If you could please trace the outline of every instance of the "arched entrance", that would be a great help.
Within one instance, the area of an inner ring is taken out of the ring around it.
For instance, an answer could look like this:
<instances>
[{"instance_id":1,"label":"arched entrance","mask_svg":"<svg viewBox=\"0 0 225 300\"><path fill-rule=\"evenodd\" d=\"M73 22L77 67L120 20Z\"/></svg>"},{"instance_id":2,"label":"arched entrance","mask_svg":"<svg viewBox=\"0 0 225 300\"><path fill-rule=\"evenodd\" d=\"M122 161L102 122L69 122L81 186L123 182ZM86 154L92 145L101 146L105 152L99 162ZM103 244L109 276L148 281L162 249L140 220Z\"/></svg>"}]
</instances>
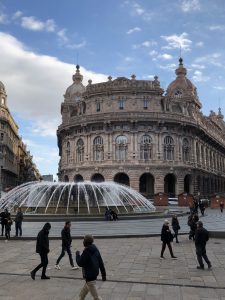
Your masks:
<instances>
[{"instance_id":1,"label":"arched entrance","mask_svg":"<svg viewBox=\"0 0 225 300\"><path fill-rule=\"evenodd\" d=\"M64 182L69 182L69 178L66 174L64 177Z\"/></svg>"},{"instance_id":2,"label":"arched entrance","mask_svg":"<svg viewBox=\"0 0 225 300\"><path fill-rule=\"evenodd\" d=\"M139 180L139 192L145 196L145 197L149 198L153 197L154 193L154 177L149 173L145 173L143 174L142 174Z\"/></svg>"},{"instance_id":3,"label":"arched entrance","mask_svg":"<svg viewBox=\"0 0 225 300\"><path fill-rule=\"evenodd\" d=\"M191 176L189 174L185 176L184 179L184 193L188 193L187 194L191 193L190 189L191 191Z\"/></svg>"},{"instance_id":4,"label":"arched entrance","mask_svg":"<svg viewBox=\"0 0 225 300\"><path fill-rule=\"evenodd\" d=\"M124 173L117 173L114 178L114 182L125 185L130 186L130 181L128 175Z\"/></svg>"},{"instance_id":5,"label":"arched entrance","mask_svg":"<svg viewBox=\"0 0 225 300\"><path fill-rule=\"evenodd\" d=\"M95 174L91 177L91 181L94 182L104 182L105 180L103 176L104 175L99 174L101 173L97 173Z\"/></svg>"},{"instance_id":6,"label":"arched entrance","mask_svg":"<svg viewBox=\"0 0 225 300\"><path fill-rule=\"evenodd\" d=\"M79 174L78 174L74 176L74 181L75 183L82 182L84 181L83 176Z\"/></svg>"},{"instance_id":7,"label":"arched entrance","mask_svg":"<svg viewBox=\"0 0 225 300\"><path fill-rule=\"evenodd\" d=\"M176 182L176 178L174 174L167 174L164 179L164 192L170 197L175 197L175 192Z\"/></svg>"}]
</instances>

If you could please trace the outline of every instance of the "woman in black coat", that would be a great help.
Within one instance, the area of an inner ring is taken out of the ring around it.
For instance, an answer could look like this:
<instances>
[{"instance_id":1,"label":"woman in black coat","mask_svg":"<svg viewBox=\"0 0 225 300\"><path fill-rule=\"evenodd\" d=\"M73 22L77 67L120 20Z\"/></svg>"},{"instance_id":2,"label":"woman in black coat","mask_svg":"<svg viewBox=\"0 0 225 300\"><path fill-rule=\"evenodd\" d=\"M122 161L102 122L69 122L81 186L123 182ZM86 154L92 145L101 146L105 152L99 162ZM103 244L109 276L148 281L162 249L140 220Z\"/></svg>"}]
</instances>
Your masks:
<instances>
[{"instance_id":1,"label":"woman in black coat","mask_svg":"<svg viewBox=\"0 0 225 300\"><path fill-rule=\"evenodd\" d=\"M49 237L48 237L50 229L51 229L51 225L50 223L46 223L41 231L38 233L36 245L36 252L40 255L41 261L41 263L30 273L33 280L35 280L35 276L37 271L42 268L42 274L41 279L50 279L50 277L46 276L46 271L48 263L48 254L50 250L49 249Z\"/></svg>"},{"instance_id":2,"label":"woman in black coat","mask_svg":"<svg viewBox=\"0 0 225 300\"><path fill-rule=\"evenodd\" d=\"M172 218L172 227L174 232L174 236L176 239L176 243L179 243L178 238L178 232L180 229L180 227L178 219L176 215L175 214Z\"/></svg>"},{"instance_id":3,"label":"woman in black coat","mask_svg":"<svg viewBox=\"0 0 225 300\"><path fill-rule=\"evenodd\" d=\"M178 258L174 256L172 248L171 243L173 240L173 236L170 230L169 225L169 221L167 220L165 220L164 224L161 231L161 237L162 245L161 254L160 258L162 259L166 258L163 255L167 244L168 247L170 252L171 258L176 259Z\"/></svg>"}]
</instances>

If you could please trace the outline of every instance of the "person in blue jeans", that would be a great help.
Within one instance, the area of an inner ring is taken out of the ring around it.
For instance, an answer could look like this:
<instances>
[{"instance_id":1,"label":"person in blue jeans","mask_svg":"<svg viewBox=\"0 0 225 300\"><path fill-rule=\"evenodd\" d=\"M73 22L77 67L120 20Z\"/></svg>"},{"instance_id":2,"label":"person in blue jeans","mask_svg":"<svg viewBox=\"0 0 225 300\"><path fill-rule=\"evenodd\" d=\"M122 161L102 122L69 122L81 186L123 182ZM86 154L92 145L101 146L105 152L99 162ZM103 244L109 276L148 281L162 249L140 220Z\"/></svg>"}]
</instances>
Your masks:
<instances>
[{"instance_id":1,"label":"person in blue jeans","mask_svg":"<svg viewBox=\"0 0 225 300\"><path fill-rule=\"evenodd\" d=\"M15 224L16 236L17 238L19 233L20 237L22 236L22 227L23 217L23 213L21 208L18 208L17 211L15 219Z\"/></svg>"},{"instance_id":2,"label":"person in blue jeans","mask_svg":"<svg viewBox=\"0 0 225 300\"><path fill-rule=\"evenodd\" d=\"M61 269L59 265L59 264L61 260L65 255L66 251L69 257L70 264L73 270L75 270L80 269L76 266L74 266L73 258L72 257L71 248L72 240L70 231L71 225L71 223L72 222L69 221L65 222L65 225L61 232L62 244L62 248L61 253L56 262L55 268L58 270L60 270Z\"/></svg>"}]
</instances>

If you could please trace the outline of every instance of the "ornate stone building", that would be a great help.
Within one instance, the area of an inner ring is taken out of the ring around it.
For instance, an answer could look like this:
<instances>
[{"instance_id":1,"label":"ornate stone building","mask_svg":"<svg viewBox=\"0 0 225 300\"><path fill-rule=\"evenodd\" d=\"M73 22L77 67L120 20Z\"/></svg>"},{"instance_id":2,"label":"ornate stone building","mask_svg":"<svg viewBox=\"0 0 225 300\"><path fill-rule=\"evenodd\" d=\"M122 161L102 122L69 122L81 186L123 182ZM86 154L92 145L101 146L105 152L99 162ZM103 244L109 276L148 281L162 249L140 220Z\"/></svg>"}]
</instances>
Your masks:
<instances>
[{"instance_id":1,"label":"ornate stone building","mask_svg":"<svg viewBox=\"0 0 225 300\"><path fill-rule=\"evenodd\" d=\"M108 81L96 84L89 80L86 88L82 83L83 77L80 73L79 66L76 67L76 72L73 76L73 84L67 88L61 108L62 122L57 131L59 151L61 158L59 164L59 180L74 181L91 180L96 181L113 180L130 186L148 197L158 192L165 192L173 196L183 192L195 194L199 192L204 195L225 191L225 124L220 108L218 114L211 112L208 117L202 114L196 87L186 76L187 71L183 64L183 60L180 58L175 79L164 92L156 75L153 80L137 80L134 74L130 79L121 76L113 80L110 75Z\"/></svg>"},{"instance_id":2,"label":"ornate stone building","mask_svg":"<svg viewBox=\"0 0 225 300\"><path fill-rule=\"evenodd\" d=\"M40 178L40 174L36 166L33 162L29 151L27 151L26 146L23 142L21 137L18 134L18 127L16 123L11 114L7 105L7 96L4 84L0 80L0 192L8 190L17 185L25 182L30 181L36 180Z\"/></svg>"}]
</instances>

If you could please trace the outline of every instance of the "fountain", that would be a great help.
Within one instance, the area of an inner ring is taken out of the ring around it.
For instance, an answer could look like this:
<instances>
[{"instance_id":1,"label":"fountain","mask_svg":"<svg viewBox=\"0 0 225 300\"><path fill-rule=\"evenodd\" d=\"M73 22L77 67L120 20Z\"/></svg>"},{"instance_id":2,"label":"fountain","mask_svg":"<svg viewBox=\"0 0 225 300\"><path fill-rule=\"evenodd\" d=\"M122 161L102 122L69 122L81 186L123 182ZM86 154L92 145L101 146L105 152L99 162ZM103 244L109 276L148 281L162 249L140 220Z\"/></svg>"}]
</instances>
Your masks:
<instances>
[{"instance_id":1,"label":"fountain","mask_svg":"<svg viewBox=\"0 0 225 300\"><path fill-rule=\"evenodd\" d=\"M147 199L137 192L129 187L112 182L92 182L88 181L75 183L76 182L29 182L21 185L15 188L3 196L0 200L0 209L5 209L6 207L9 211L13 211L15 207L22 207L24 212L27 214L59 214L76 215L104 214L106 208L110 208L114 210L118 213L147 213L155 211L155 207Z\"/></svg>"}]
</instances>

